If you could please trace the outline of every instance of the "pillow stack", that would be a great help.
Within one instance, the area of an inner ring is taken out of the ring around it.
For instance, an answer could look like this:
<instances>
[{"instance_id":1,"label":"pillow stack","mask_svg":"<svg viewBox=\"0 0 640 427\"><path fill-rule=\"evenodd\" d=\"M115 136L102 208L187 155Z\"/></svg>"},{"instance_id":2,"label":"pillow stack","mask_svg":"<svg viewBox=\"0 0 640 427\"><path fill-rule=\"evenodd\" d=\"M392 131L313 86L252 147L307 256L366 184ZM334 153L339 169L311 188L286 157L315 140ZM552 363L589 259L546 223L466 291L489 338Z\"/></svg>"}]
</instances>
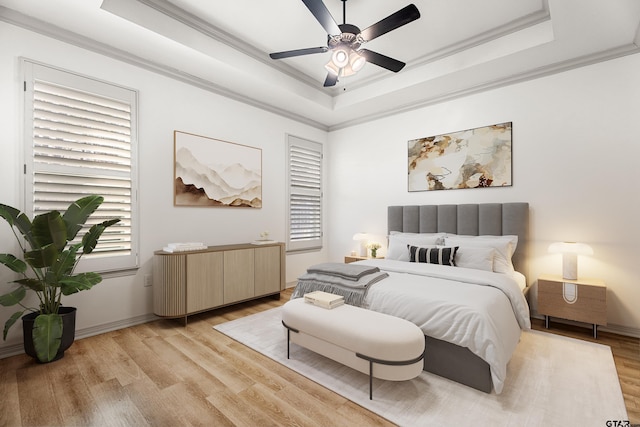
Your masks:
<instances>
[{"instance_id":1,"label":"pillow stack","mask_svg":"<svg viewBox=\"0 0 640 427\"><path fill-rule=\"evenodd\" d=\"M386 258L401 261L418 262L463 267L512 275L515 271L511 259L517 247L518 237L514 235L498 236L480 236L458 235L443 233L409 233L391 232L389 236L389 245Z\"/></svg>"}]
</instances>

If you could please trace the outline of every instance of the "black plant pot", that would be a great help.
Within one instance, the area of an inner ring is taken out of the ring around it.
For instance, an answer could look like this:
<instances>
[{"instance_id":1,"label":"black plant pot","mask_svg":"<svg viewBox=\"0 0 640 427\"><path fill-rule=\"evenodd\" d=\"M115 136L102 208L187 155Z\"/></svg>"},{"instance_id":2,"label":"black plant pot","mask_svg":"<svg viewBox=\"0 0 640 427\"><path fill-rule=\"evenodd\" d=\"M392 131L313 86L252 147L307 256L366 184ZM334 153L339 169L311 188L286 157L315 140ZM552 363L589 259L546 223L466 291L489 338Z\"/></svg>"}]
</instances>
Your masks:
<instances>
[{"instance_id":1,"label":"black plant pot","mask_svg":"<svg viewBox=\"0 0 640 427\"><path fill-rule=\"evenodd\" d=\"M76 309L75 307L60 307L58 311L62 318L63 324L63 330L60 347L56 355L51 361L60 360L64 355L65 350L71 346L75 339L75 331ZM32 332L35 320L39 313L33 312L22 317L23 327L23 333L24 349L26 354L34 358L40 363L48 363L39 360L34 346Z\"/></svg>"}]
</instances>

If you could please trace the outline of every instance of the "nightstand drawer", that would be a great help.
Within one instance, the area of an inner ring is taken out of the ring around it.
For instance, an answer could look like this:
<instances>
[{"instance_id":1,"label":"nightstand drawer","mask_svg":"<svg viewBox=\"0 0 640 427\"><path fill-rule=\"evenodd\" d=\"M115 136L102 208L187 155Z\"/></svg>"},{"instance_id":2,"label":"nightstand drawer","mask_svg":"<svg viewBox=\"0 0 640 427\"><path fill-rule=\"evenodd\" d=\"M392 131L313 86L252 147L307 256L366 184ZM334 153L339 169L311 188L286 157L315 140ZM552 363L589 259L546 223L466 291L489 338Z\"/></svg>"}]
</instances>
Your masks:
<instances>
[{"instance_id":1,"label":"nightstand drawer","mask_svg":"<svg viewBox=\"0 0 640 427\"><path fill-rule=\"evenodd\" d=\"M601 285L589 285L582 283L576 283L576 281L567 281L565 282L575 284L577 288L577 300L573 303L567 303L563 297L563 281L538 279L538 313L543 315L550 316L599 325L607 325L606 300L606 287Z\"/></svg>"}]
</instances>

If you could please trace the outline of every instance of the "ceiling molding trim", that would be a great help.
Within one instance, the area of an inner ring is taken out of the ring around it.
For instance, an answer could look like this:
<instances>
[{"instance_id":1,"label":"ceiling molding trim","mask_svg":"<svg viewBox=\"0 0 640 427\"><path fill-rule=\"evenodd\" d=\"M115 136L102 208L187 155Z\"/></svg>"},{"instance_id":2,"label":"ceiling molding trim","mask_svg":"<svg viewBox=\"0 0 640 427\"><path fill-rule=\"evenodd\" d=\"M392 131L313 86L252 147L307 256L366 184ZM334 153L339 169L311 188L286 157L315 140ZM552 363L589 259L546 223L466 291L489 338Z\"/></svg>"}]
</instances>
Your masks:
<instances>
[{"instance_id":1,"label":"ceiling molding trim","mask_svg":"<svg viewBox=\"0 0 640 427\"><path fill-rule=\"evenodd\" d=\"M406 64L405 70L409 70L427 65L457 54L461 53L467 50L490 42L520 31L524 30L550 20L551 18L547 2L544 0L542 9L536 12L529 14L471 38L466 39L455 44L444 47L427 55L418 58ZM386 73L380 73L380 74L363 79L350 86L350 90L354 90L380 81L393 76ZM339 94L339 87L332 90L334 96Z\"/></svg>"},{"instance_id":2,"label":"ceiling molding trim","mask_svg":"<svg viewBox=\"0 0 640 427\"><path fill-rule=\"evenodd\" d=\"M196 76L162 64L157 63L127 52L96 41L15 11L0 5L0 21L43 35L47 37L85 49L111 58L182 82L253 107L299 122L324 131L329 131L327 125L300 115L248 97Z\"/></svg>"},{"instance_id":3,"label":"ceiling molding trim","mask_svg":"<svg viewBox=\"0 0 640 427\"><path fill-rule=\"evenodd\" d=\"M321 91L317 81L284 62L271 59L268 54L262 51L221 29L180 8L165 0L135 0L187 26L200 33L221 43L225 44L257 61L258 61L298 81L311 87L316 90Z\"/></svg>"},{"instance_id":4,"label":"ceiling molding trim","mask_svg":"<svg viewBox=\"0 0 640 427\"><path fill-rule=\"evenodd\" d=\"M626 56L640 53L640 47L634 43L631 44L565 61L552 64L505 78L498 79L453 92L411 103L394 107L392 111L387 111L371 114L333 125L328 128L330 132L401 114L445 102L483 92L556 74Z\"/></svg>"}]
</instances>

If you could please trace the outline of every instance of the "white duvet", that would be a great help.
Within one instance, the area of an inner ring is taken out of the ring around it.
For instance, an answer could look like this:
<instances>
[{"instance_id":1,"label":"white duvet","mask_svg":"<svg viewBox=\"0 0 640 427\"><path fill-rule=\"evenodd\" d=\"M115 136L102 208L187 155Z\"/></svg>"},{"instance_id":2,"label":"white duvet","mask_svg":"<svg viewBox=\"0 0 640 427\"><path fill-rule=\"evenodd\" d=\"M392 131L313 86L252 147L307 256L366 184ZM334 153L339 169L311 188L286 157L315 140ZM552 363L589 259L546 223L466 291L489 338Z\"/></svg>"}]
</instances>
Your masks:
<instances>
[{"instance_id":1,"label":"white duvet","mask_svg":"<svg viewBox=\"0 0 640 427\"><path fill-rule=\"evenodd\" d=\"M373 265L388 273L389 277L373 285L368 291L365 303L369 309L409 320L421 328L425 335L466 347L489 364L495 392L499 394L503 390L507 365L519 340L521 331L530 329L529 308L516 278L503 274L464 268L381 259L360 261L360 264Z\"/></svg>"}]
</instances>

